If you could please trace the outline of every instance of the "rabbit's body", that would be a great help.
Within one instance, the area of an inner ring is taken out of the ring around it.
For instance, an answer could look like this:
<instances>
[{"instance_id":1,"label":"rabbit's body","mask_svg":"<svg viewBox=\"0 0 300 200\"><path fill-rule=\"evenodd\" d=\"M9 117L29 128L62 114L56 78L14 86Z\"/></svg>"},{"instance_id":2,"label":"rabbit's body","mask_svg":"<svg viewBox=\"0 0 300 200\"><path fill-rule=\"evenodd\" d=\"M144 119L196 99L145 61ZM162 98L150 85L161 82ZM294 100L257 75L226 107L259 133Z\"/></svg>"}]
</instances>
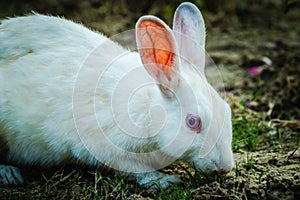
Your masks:
<instances>
[{"instance_id":1,"label":"rabbit's body","mask_svg":"<svg viewBox=\"0 0 300 200\"><path fill-rule=\"evenodd\" d=\"M152 71L152 68L145 70L142 65L147 65L147 52L138 53L128 51L101 34L92 31L76 23L60 18L36 14L28 16L14 18L2 21L0 25L0 118L0 153L5 162L24 165L36 164L50 167L66 162L78 161L96 167L101 163L125 172L140 172L134 176L140 185L146 187L157 187L156 181L160 181L163 188L180 179L173 176L166 176L158 172L153 172L140 175L139 173L153 171L180 158L194 165L196 169L205 172L230 170L232 165L230 109L207 83L191 70L182 70L179 83L173 72L165 74L166 78L156 75L161 71ZM213 120L211 111L215 109L224 113L225 126L220 130L222 134L216 139L216 143L206 157L199 158L201 146L210 130L218 130L220 123L205 123ZM16 183L22 181L15 168L0 164L0 183ZM187 111L191 113L195 112L201 117L203 125L198 134L188 128L182 116ZM158 19L153 17L145 17L139 21L138 25L153 23L165 28L167 37L174 37L168 27ZM160 88L155 84L145 85L128 97L126 91L144 81L151 83L152 79L149 73L157 78ZM183 96L182 101L173 101L165 84L175 91L176 96ZM151 114L151 109L157 105L164 105L164 114L157 110ZM190 99L188 91L194 95L197 102L185 103ZM137 35L140 47L143 47L143 35ZM132 78L126 79L126 74L137 74ZM211 95L218 100L211 101L206 97ZM176 44L171 43L172 50L177 51ZM184 6L190 8L191 4L184 4L182 11L186 12ZM130 126L130 119L138 126ZM179 129L183 134L174 135ZM6 176L11 176L9 180L2 180ZM199 45L205 45L203 40ZM193 89L189 90L190 85Z\"/></svg>"},{"instance_id":2,"label":"rabbit's body","mask_svg":"<svg viewBox=\"0 0 300 200\"><path fill-rule=\"evenodd\" d=\"M73 84L75 83L77 72L87 56L99 43L103 42L106 38L100 34L95 33L82 26L60 18L40 15L30 15L30 16L15 18L3 21L0 27L0 39L1 43L0 50L1 55L0 64L0 117L1 127L5 129L1 133L1 138L5 138L4 144L8 146L9 152L8 158L18 163L33 164L41 164L46 166L55 165L63 161L71 158L74 154L74 145L78 145L80 141L75 128L72 112L72 98ZM64 37L57 37L60 35Z\"/></svg>"}]
</instances>

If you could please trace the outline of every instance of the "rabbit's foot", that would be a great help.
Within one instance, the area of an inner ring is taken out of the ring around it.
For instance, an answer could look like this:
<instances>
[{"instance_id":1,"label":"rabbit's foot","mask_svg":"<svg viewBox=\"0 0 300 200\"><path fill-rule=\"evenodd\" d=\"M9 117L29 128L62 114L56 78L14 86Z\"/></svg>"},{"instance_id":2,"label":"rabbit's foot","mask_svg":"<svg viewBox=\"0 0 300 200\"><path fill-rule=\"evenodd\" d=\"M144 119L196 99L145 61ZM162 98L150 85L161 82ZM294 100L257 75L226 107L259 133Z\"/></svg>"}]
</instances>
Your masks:
<instances>
[{"instance_id":1,"label":"rabbit's foot","mask_svg":"<svg viewBox=\"0 0 300 200\"><path fill-rule=\"evenodd\" d=\"M14 185L19 184L23 184L24 182L24 181L19 169L13 166L7 165L0 165L0 184L6 185L10 184Z\"/></svg>"},{"instance_id":2,"label":"rabbit's foot","mask_svg":"<svg viewBox=\"0 0 300 200\"><path fill-rule=\"evenodd\" d=\"M162 173L155 171L156 172L151 172L147 173L139 174L136 175L137 181L140 186L149 189L153 189L157 190L161 189L165 189L177 183L181 182L180 178L174 175L166 175Z\"/></svg>"}]
</instances>

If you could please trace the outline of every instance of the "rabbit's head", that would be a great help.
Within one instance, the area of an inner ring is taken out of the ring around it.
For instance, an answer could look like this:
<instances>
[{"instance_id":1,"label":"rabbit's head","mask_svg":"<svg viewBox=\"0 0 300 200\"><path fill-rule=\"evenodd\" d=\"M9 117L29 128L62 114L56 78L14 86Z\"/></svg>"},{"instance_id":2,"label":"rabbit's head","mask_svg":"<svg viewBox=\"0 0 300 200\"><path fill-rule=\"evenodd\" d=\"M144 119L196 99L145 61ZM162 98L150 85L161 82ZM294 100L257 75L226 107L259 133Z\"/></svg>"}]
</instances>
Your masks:
<instances>
[{"instance_id":1,"label":"rabbit's head","mask_svg":"<svg viewBox=\"0 0 300 200\"><path fill-rule=\"evenodd\" d=\"M169 118L165 122L165 127L172 127L165 131L161 131L159 138L162 152L172 157L179 157L194 166L196 170L206 173L217 172L227 172L233 168L233 156L231 148L232 135L231 112L229 105L224 101L208 82L205 76L204 70L205 64L205 27L203 18L200 12L196 6L190 3L182 3L177 9L174 16L173 31L161 20L153 16L144 16L139 19L136 25L136 32L137 44L142 61L146 69L152 77L156 80L161 98L165 105L166 112L170 113Z\"/></svg>"}]
</instances>

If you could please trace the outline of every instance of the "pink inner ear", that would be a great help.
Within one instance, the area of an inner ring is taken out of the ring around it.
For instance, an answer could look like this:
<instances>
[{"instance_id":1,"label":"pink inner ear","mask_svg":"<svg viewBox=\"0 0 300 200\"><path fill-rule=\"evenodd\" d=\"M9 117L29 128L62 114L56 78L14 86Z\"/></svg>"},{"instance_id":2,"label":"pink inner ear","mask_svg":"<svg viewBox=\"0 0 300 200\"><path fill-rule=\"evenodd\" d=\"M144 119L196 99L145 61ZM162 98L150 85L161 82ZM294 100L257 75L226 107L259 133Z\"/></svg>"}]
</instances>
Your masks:
<instances>
[{"instance_id":1,"label":"pink inner ear","mask_svg":"<svg viewBox=\"0 0 300 200\"><path fill-rule=\"evenodd\" d=\"M140 45L140 51L142 60L145 65L148 65L148 70L158 79L160 78L160 74L162 71L169 81L171 81L171 68L173 64L174 58L173 45L172 41L173 41L172 37L163 25L158 22L151 20L143 20L139 25L138 38Z\"/></svg>"}]
</instances>

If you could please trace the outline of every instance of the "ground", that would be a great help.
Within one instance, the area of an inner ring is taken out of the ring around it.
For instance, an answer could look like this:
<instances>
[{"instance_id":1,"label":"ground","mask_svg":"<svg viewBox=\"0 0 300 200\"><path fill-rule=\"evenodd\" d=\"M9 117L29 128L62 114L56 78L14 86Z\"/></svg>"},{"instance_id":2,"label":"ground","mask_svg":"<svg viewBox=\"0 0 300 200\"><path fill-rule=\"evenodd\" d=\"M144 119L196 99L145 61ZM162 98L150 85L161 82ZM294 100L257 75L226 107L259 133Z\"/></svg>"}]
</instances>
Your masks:
<instances>
[{"instance_id":1,"label":"ground","mask_svg":"<svg viewBox=\"0 0 300 200\"><path fill-rule=\"evenodd\" d=\"M21 186L0 186L0 199L275 199L300 199L300 152L299 145L300 115L299 101L300 103L299 78L300 71L299 60L300 29L299 22L300 18L299 5L295 4L287 6L286 1L282 0L270 1L214 1L218 3L198 0L197 5L201 7L206 21L207 31L207 51L219 68L225 84L226 91L225 95L232 108L233 114L233 146L235 161L235 167L229 174L222 176L206 176L196 173L184 163L178 162L162 170L166 173L180 175L184 182L167 190L154 191L138 188L135 184L128 182L117 173L99 171L82 165L62 166L54 169L26 168L21 168L26 180L26 184ZM60 2L52 0L42 4L33 5L28 1L4 1L0 5L0 18L28 13L31 10L63 16L83 23L87 26L103 32L109 36L134 27L135 22L138 17L145 14L153 14L160 17L170 24L174 10L180 1L167 1L163 4L155 0L151 2L119 1L64 1Z\"/></svg>"}]
</instances>

